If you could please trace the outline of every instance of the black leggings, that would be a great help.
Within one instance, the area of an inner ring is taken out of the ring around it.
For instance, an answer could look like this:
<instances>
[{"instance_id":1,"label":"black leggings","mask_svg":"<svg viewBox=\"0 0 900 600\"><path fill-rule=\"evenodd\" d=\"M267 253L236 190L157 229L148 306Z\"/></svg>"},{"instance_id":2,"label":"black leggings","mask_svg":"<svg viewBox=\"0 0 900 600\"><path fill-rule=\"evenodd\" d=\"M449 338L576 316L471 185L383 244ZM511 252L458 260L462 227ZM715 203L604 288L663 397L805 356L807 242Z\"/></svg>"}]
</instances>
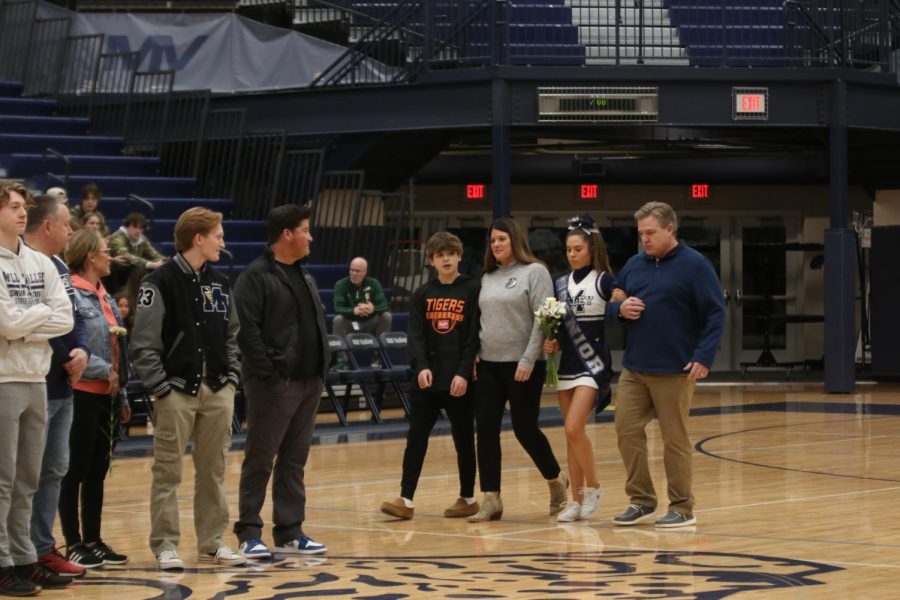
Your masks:
<instances>
[{"instance_id":1,"label":"black leggings","mask_svg":"<svg viewBox=\"0 0 900 600\"><path fill-rule=\"evenodd\" d=\"M61 528L68 547L80 542L91 543L100 541L101 516L104 492L104 480L109 468L111 449L111 439L116 424L112 420L113 402L119 402L108 395L97 394L75 390L73 421L69 439L70 459L69 468L61 483L59 499L59 508ZM79 525L79 495L81 501L80 520Z\"/></svg>"},{"instance_id":2,"label":"black leggings","mask_svg":"<svg viewBox=\"0 0 900 600\"><path fill-rule=\"evenodd\" d=\"M550 480L559 476L560 468L547 439L538 426L541 395L546 372L546 361L536 362L530 378L524 382L515 382L514 375L518 365L514 362L496 362L480 361L477 366L478 384L476 394L477 445L478 467L482 492L499 492L501 480L501 457L500 434L504 407L508 399L513 430L518 441L528 454L545 479Z\"/></svg>"},{"instance_id":3,"label":"black leggings","mask_svg":"<svg viewBox=\"0 0 900 600\"><path fill-rule=\"evenodd\" d=\"M448 392L417 392L412 395L407 441L403 459L403 473L401 483L401 496L412 500L415 493L427 450L430 434L440 414L440 409L445 408L451 427L451 432L457 456L460 488L459 495L465 498L473 497L476 471L476 460L474 434L474 417L472 383L464 397L451 397Z\"/></svg>"}]
</instances>

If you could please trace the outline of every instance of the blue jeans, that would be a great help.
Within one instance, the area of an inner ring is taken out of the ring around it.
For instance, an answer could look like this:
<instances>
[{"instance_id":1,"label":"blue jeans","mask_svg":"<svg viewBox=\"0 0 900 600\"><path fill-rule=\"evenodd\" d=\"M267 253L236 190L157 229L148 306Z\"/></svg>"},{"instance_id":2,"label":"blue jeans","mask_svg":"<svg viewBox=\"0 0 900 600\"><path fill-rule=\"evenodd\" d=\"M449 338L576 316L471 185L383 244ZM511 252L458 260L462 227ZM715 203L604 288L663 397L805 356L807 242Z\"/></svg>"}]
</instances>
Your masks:
<instances>
[{"instance_id":1,"label":"blue jeans","mask_svg":"<svg viewBox=\"0 0 900 600\"><path fill-rule=\"evenodd\" d=\"M52 532L57 511L61 480L67 472L69 463L69 438L73 415L73 396L61 399L49 399L47 405L48 417L39 484L33 498L31 522L31 538L38 556L48 553L56 543Z\"/></svg>"}]
</instances>

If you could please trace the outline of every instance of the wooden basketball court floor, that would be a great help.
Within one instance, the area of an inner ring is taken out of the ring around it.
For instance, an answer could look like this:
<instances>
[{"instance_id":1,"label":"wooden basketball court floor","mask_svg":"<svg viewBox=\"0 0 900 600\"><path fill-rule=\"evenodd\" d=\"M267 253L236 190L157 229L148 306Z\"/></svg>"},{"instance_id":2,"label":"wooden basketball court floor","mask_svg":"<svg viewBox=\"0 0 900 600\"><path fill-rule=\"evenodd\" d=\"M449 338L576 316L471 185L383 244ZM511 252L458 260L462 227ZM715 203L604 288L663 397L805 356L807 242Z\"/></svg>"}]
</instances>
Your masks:
<instances>
[{"instance_id":1,"label":"wooden basketball court floor","mask_svg":"<svg viewBox=\"0 0 900 600\"><path fill-rule=\"evenodd\" d=\"M610 519L627 506L613 425L607 418L589 426L604 495L599 513L592 520L562 525L547 515L548 488L509 430L503 433L503 519L481 525L441 517L458 492L450 436L433 436L416 499L416 517L410 521L395 521L377 512L381 501L398 496L403 439L332 443L323 435L312 449L306 473L308 502L305 532L329 547L326 556L278 558L241 567L220 567L197 563L193 526L191 461L185 457L185 475L180 494L184 573L161 573L147 547L151 458L117 458L107 482L103 529L105 541L131 557L128 565L95 570L64 591L44 591L41 595L80 598L344 598L353 599L486 598L900 598L900 387L888 385L862 385L854 395L825 395L817 385L753 385L709 385L697 389L690 425L695 446L694 471L697 525L689 529L661 531L652 526L614 527ZM665 499L665 484L658 428L651 424L649 451L658 494ZM236 512L241 450L230 454L226 483L232 518ZM544 428L559 459L565 459L565 432L559 426ZM550 392L542 400L548 412L556 402ZM229 531L228 544L237 544Z\"/></svg>"}]
</instances>

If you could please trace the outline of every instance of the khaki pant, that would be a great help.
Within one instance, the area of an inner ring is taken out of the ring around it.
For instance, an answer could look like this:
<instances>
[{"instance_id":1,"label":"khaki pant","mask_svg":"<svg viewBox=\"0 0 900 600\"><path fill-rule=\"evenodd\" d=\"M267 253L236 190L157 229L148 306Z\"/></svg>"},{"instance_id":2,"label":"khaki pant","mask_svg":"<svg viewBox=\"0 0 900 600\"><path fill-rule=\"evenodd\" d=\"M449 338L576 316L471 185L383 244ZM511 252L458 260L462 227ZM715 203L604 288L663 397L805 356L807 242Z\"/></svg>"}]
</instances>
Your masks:
<instances>
[{"instance_id":1,"label":"khaki pant","mask_svg":"<svg viewBox=\"0 0 900 600\"><path fill-rule=\"evenodd\" d=\"M692 514L694 502L692 491L692 446L686 425L696 383L684 375L640 373L623 368L616 391L615 423L619 450L626 469L626 491L632 503L653 508L657 507L657 497L649 470L647 440L645 427L656 413L664 445L664 463L668 487L669 509L684 514Z\"/></svg>"},{"instance_id":2,"label":"khaki pant","mask_svg":"<svg viewBox=\"0 0 900 600\"><path fill-rule=\"evenodd\" d=\"M155 402L154 459L152 469L150 546L155 556L166 550L177 550L180 535L177 491L182 475L182 456L189 437L193 440L192 458L195 472L194 521L199 553L213 552L224 544L222 538L229 521L228 511L223 484L227 451L230 447L234 392L231 386L226 386L215 393L204 383L197 398L174 391Z\"/></svg>"}]
</instances>

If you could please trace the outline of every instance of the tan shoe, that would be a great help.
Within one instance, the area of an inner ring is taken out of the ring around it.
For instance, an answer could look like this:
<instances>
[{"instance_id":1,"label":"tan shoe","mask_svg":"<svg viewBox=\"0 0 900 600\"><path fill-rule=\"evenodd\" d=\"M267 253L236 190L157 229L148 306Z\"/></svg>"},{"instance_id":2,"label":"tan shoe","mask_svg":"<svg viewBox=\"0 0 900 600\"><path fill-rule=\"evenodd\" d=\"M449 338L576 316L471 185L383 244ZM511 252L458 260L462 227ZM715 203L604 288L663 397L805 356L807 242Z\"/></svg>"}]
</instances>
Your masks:
<instances>
[{"instance_id":1,"label":"tan shoe","mask_svg":"<svg viewBox=\"0 0 900 600\"><path fill-rule=\"evenodd\" d=\"M468 521L473 523L498 520L502 517L503 509L502 500L497 496L489 495L485 494L480 510L476 513L469 517Z\"/></svg>"},{"instance_id":2,"label":"tan shoe","mask_svg":"<svg viewBox=\"0 0 900 600\"><path fill-rule=\"evenodd\" d=\"M380 509L382 513L401 519L409 520L413 518L414 514L414 508L408 508L405 504L403 498L397 498L393 500L383 502Z\"/></svg>"},{"instance_id":3,"label":"tan shoe","mask_svg":"<svg viewBox=\"0 0 900 600\"><path fill-rule=\"evenodd\" d=\"M444 517L449 518L459 518L474 516L480 509L479 503L477 501L470 504L463 498L459 496L453 504L444 511Z\"/></svg>"},{"instance_id":4,"label":"tan shoe","mask_svg":"<svg viewBox=\"0 0 900 600\"><path fill-rule=\"evenodd\" d=\"M560 471L558 478L548 482L550 493L549 515L555 515L562 511L566 504L567 500L567 496L568 478L565 472Z\"/></svg>"}]
</instances>

